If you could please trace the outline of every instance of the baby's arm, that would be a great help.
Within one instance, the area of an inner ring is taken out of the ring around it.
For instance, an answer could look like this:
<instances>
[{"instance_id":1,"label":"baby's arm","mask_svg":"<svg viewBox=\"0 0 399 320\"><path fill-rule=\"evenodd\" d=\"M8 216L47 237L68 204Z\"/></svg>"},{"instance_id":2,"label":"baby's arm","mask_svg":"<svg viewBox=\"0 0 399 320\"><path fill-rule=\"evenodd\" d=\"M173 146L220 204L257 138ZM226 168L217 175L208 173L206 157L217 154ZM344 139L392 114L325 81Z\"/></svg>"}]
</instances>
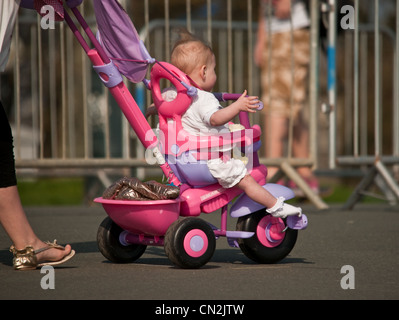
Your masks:
<instances>
[{"instance_id":1,"label":"baby's arm","mask_svg":"<svg viewBox=\"0 0 399 320\"><path fill-rule=\"evenodd\" d=\"M255 96L246 96L247 92L246 89L238 100L230 105L213 113L210 119L210 124L213 126L218 126L226 124L242 111L250 112L254 113L258 107L259 99Z\"/></svg>"}]
</instances>

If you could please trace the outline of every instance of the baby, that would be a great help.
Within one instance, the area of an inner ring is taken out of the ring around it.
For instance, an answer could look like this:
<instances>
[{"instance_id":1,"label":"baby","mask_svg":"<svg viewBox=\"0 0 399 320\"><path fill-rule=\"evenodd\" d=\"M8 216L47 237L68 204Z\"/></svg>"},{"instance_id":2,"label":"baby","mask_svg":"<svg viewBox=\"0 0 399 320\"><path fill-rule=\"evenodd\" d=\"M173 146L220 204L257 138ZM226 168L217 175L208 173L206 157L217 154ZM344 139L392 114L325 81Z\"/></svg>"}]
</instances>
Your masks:
<instances>
[{"instance_id":1,"label":"baby","mask_svg":"<svg viewBox=\"0 0 399 320\"><path fill-rule=\"evenodd\" d=\"M215 56L211 48L202 41L186 31L180 33L180 38L176 43L171 54L171 63L186 74L195 84L199 89L197 95L190 106L181 118L183 128L190 134L199 135L206 135L229 132L228 123L242 111L253 113L258 108L259 98L254 96L247 96L246 90L238 100L226 107L221 107L219 102L211 92L216 82L217 77L215 72L216 62ZM243 190L251 199L265 206L268 213L275 217L284 218L291 215L301 215L301 208L284 203L285 199L281 197L277 199L260 185L256 181L247 171L245 164L240 159L232 158L227 160L218 158L208 160L207 164L211 174L224 188L230 188L236 186ZM167 101L173 100L177 95L176 90L170 89L163 93L163 98Z\"/></svg>"}]
</instances>

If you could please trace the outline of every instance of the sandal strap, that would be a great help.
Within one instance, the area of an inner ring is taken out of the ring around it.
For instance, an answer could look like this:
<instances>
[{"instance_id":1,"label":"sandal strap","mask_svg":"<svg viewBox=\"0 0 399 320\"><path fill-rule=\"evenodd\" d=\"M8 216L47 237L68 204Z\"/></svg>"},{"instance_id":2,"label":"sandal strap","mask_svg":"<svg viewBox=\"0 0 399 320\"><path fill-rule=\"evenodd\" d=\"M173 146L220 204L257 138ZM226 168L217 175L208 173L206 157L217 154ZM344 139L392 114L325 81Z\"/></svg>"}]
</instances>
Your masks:
<instances>
[{"instance_id":1,"label":"sandal strap","mask_svg":"<svg viewBox=\"0 0 399 320\"><path fill-rule=\"evenodd\" d=\"M65 250L66 249L62 246L56 243L57 240L54 240L54 242L50 242L48 241L44 242L48 245L46 247L40 248L34 251L35 254L41 253L42 252L53 248L63 250Z\"/></svg>"}]
</instances>

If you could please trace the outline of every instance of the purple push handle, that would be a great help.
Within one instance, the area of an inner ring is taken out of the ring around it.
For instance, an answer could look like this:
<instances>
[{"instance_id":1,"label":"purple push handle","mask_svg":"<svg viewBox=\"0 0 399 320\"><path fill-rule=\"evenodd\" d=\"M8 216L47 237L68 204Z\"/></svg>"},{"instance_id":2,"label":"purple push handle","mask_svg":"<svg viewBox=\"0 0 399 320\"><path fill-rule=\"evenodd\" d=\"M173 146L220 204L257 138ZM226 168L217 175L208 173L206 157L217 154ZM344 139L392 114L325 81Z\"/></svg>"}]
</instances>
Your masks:
<instances>
[{"instance_id":1,"label":"purple push handle","mask_svg":"<svg viewBox=\"0 0 399 320\"><path fill-rule=\"evenodd\" d=\"M34 9L34 0L21 0L20 5L22 7L28 9ZM66 0L66 3L69 8L73 8L79 6L82 2L84 0Z\"/></svg>"},{"instance_id":2,"label":"purple push handle","mask_svg":"<svg viewBox=\"0 0 399 320\"><path fill-rule=\"evenodd\" d=\"M20 7L28 9L30 9L34 10L34 0L21 0L20 5Z\"/></svg>"},{"instance_id":3,"label":"purple push handle","mask_svg":"<svg viewBox=\"0 0 399 320\"><path fill-rule=\"evenodd\" d=\"M241 96L241 94L229 93L213 93L216 98L220 101L224 101L235 100L239 99ZM263 104L260 100L258 106L258 107L259 108L255 109L259 111L263 109Z\"/></svg>"},{"instance_id":4,"label":"purple push handle","mask_svg":"<svg viewBox=\"0 0 399 320\"><path fill-rule=\"evenodd\" d=\"M66 0L66 4L67 4L69 8L74 8L78 6L82 3L83 0Z\"/></svg>"}]
</instances>

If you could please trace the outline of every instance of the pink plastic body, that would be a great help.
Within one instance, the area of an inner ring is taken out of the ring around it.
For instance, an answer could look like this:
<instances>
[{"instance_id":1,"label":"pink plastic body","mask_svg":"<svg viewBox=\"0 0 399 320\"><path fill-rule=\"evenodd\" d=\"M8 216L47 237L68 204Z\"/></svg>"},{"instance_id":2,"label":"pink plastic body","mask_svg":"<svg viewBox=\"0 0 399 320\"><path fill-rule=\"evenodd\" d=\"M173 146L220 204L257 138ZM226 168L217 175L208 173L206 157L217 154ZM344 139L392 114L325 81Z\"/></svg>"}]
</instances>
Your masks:
<instances>
[{"instance_id":1,"label":"pink plastic body","mask_svg":"<svg viewBox=\"0 0 399 320\"><path fill-rule=\"evenodd\" d=\"M94 201L101 204L108 215L114 222L122 228L132 233L155 236L163 236L171 224L178 219L180 210L180 200L168 200L146 201L111 200L104 199L100 197L95 199Z\"/></svg>"},{"instance_id":2,"label":"pink plastic body","mask_svg":"<svg viewBox=\"0 0 399 320\"><path fill-rule=\"evenodd\" d=\"M180 197L182 200L180 216L197 216L203 213L211 213L225 206L237 196L243 193L243 191L237 187L226 189L216 183L211 185L199 188L188 188L182 191ZM266 183L267 170L264 165L260 165L252 170L250 173L258 183L262 185Z\"/></svg>"},{"instance_id":3,"label":"pink plastic body","mask_svg":"<svg viewBox=\"0 0 399 320\"><path fill-rule=\"evenodd\" d=\"M94 201L101 204L106 212L112 220L122 228L132 233L150 236L164 236L170 225L180 216L197 216L203 213L210 213L225 206L238 195L243 192L238 188L223 189L219 184L215 184L201 188L190 188L185 185L181 187L182 191L180 197L176 200L139 201L119 200L109 200L98 197ZM259 183L264 184L267 171L266 167L261 166L254 169L251 174ZM227 216L223 218L224 224L224 232L226 232L226 224ZM219 235L226 235L226 233L219 233Z\"/></svg>"},{"instance_id":4,"label":"pink plastic body","mask_svg":"<svg viewBox=\"0 0 399 320\"><path fill-rule=\"evenodd\" d=\"M257 153L260 141L261 129L256 125L250 127L248 114L241 111L239 118L244 130L217 136L190 136L182 129L181 116L191 103L196 88L190 86L190 79L179 70L166 63L157 63L152 67L150 88L160 116L160 128L163 134L159 141L130 93L121 79L112 75L117 71L76 8L71 9L96 49L91 49L66 11L65 20L89 57L101 78L106 85L141 142L145 148L152 149L161 145L165 158L170 155L172 160L188 152L199 160L203 160L203 149L208 150L213 147L234 144L253 153L253 166L249 172L260 185L266 184L267 169L264 165L260 165ZM221 208L221 228L212 227L216 237L225 236L231 239L246 238L253 236L255 232L233 231L227 231L227 205L243 192L238 188L225 189L216 183L198 186L194 183L182 183L171 168L172 164L166 163L160 165L169 182L181 187L180 197L175 200L138 201L95 199L95 202L101 203L104 209L112 220L126 231L122 232L119 239L121 244L163 245L166 232L172 223L182 216L197 216L203 213L210 213ZM256 233L262 244L271 247L278 245L284 238L282 221L266 215L257 228ZM193 257L200 257L208 246L206 234L198 228L187 233L183 244L186 252ZM252 213L257 207L243 194L236 202L230 213L234 212L237 217ZM178 92L177 98L172 102L163 101L159 84L160 79L167 79L175 86ZM292 227L302 228L308 220L292 220ZM283 191L275 189L278 194ZM252 146L257 142L257 148ZM193 170L197 170L194 163Z\"/></svg>"}]
</instances>

